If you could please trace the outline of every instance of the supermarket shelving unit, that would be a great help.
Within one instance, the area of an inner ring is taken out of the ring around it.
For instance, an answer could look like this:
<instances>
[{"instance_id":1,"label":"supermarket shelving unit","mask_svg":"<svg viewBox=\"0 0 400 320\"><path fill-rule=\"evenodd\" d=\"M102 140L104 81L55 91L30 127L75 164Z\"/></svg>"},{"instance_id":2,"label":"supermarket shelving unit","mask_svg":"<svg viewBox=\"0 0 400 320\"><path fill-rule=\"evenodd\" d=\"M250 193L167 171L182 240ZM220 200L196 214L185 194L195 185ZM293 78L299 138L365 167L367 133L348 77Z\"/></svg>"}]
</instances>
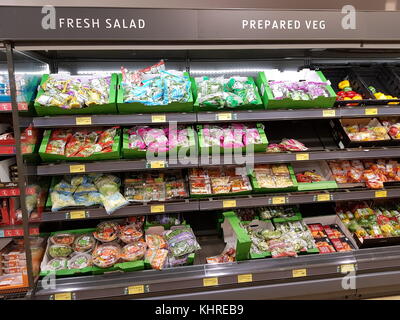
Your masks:
<instances>
[{"instance_id":1,"label":"supermarket shelving unit","mask_svg":"<svg viewBox=\"0 0 400 320\"><path fill-rule=\"evenodd\" d=\"M8 37L0 31L0 40L4 40L10 75L14 74L14 69L28 67L39 71L48 66L50 72L89 72L101 68L111 72L123 64L133 68L147 65L151 61L164 57L172 68L191 72L195 77L202 74L224 74L223 70L236 69L246 75L255 75L258 70L281 67L294 68L322 63L361 63L378 62L399 63L400 38L384 29L384 20L394 22L396 12L383 12L378 3L373 9L365 2L359 1L360 8L377 11L359 13L360 31L331 31L320 36L306 32L300 36L282 33L277 37L272 34L232 34L226 28L213 35L202 35L203 29L201 23L208 13L221 23L232 24L234 10L167 10L157 9L146 11L151 20L163 14L166 21L176 14L187 14L185 29L177 22L178 28L162 32L163 22L146 35L113 30L109 33L90 30L78 33L37 29L42 17L39 7L21 7L0 11L6 21L18 16L20 25L13 30L7 27ZM196 265L161 271L151 270L57 279L55 288L48 287L48 279L35 282L30 273L30 299L154 299L158 298L173 299L232 299L333 298L354 299L377 295L400 293L400 245L333 254L304 256L293 259L271 259L244 261L225 265ZM160 203L166 213L179 212L208 215L208 211L262 206L274 204L299 204L386 198L400 198L400 187L389 187L383 190L349 189L297 193L239 196L225 198L193 199ZM377 106L334 108L329 110L315 109L182 113L165 113L165 122L172 121L189 124L204 123L274 121L308 119L331 119L335 118L400 115L400 106L376 105ZM71 173L71 165L81 165L84 172L117 172L152 170L150 162L143 160L123 160L81 163L43 164L27 167L23 165L19 145L16 154L24 180L37 176L51 176ZM382 147L378 148L334 149L306 152L308 160L293 153L271 154L255 154L255 163L275 163L318 160L343 159L400 158L400 147ZM44 212L41 222L82 222L91 219L153 214L152 204L126 206L110 216L101 208L88 208L78 214L74 211ZM57 116L51 117L21 116L17 111L15 80L11 77L13 100L13 119L15 127L23 127L32 122L38 128L72 127L79 126L78 116ZM154 122L151 114L137 115L91 115L91 126L150 124ZM133 8L115 9L111 12L104 1L100 1L97 8L70 8L70 13L93 14L139 15L142 11ZM213 165L195 156L192 165L166 162L163 170ZM319 7L316 0L314 6L305 11L294 11L299 20L309 14L313 17L322 17L324 12L311 10ZM377 26L373 35L365 33L364 25L366 17ZM356 287L343 285L344 278L351 276L354 271ZM25 239L29 229L28 217L23 206ZM264 11L265 16L284 14ZM245 10L246 18L256 11ZM332 7L335 20L339 11ZM25 200L25 193L21 191L21 199ZM233 164L227 160L224 165ZM376 20L369 19L375 14Z\"/></svg>"}]
</instances>

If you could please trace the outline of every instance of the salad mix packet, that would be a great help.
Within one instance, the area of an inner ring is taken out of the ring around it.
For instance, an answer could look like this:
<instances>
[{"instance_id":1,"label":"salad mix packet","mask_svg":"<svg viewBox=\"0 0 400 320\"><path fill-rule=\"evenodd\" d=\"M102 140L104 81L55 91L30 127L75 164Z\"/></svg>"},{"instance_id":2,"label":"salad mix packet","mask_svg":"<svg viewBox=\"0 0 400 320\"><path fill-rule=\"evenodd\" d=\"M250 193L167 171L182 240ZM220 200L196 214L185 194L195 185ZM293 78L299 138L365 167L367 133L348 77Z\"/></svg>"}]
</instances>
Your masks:
<instances>
[{"instance_id":1,"label":"salad mix packet","mask_svg":"<svg viewBox=\"0 0 400 320\"><path fill-rule=\"evenodd\" d=\"M233 124L221 126L213 125L204 125L204 127L200 129L203 140L203 147L211 147L216 146L224 148L238 148L245 147L249 145L253 145L262 144L262 139L259 130L256 126L249 124L233 123Z\"/></svg>"},{"instance_id":2,"label":"salad mix packet","mask_svg":"<svg viewBox=\"0 0 400 320\"><path fill-rule=\"evenodd\" d=\"M96 153L103 153L112 152L112 149L116 135L119 134L119 127L114 127L107 129L78 129L74 130L70 129L58 129L52 130L49 140L46 147L46 153L69 157L88 157Z\"/></svg>"},{"instance_id":3,"label":"salad mix packet","mask_svg":"<svg viewBox=\"0 0 400 320\"><path fill-rule=\"evenodd\" d=\"M166 152L177 147L182 148L187 148L191 146L190 134L191 128L189 127L180 126L177 128L170 128L166 127L162 128L158 128L146 126L137 126L130 129L127 129L129 145L129 149L135 149L141 151Z\"/></svg>"},{"instance_id":4,"label":"salad mix packet","mask_svg":"<svg viewBox=\"0 0 400 320\"><path fill-rule=\"evenodd\" d=\"M196 102L201 107L211 106L219 109L224 107L233 108L244 105L255 105L260 103L257 93L257 88L254 82L245 77L234 76L229 78L217 77L211 78L206 76L195 79L197 88L197 98Z\"/></svg>"},{"instance_id":5,"label":"salad mix packet","mask_svg":"<svg viewBox=\"0 0 400 320\"><path fill-rule=\"evenodd\" d=\"M109 97L111 77L91 76L77 76L54 74L50 74L45 82L40 86L44 91L44 93L37 97L35 101L43 106L54 106L65 109L79 109L94 105L109 104Z\"/></svg>"},{"instance_id":6,"label":"salad mix packet","mask_svg":"<svg viewBox=\"0 0 400 320\"><path fill-rule=\"evenodd\" d=\"M189 77L181 72L173 71L166 71L164 61L160 61L160 62L150 67L135 71L131 71L121 66L122 78L121 87L123 90L124 103L133 103L137 102L147 105L167 105L175 102L184 103L189 101L191 96L191 83Z\"/></svg>"}]
</instances>

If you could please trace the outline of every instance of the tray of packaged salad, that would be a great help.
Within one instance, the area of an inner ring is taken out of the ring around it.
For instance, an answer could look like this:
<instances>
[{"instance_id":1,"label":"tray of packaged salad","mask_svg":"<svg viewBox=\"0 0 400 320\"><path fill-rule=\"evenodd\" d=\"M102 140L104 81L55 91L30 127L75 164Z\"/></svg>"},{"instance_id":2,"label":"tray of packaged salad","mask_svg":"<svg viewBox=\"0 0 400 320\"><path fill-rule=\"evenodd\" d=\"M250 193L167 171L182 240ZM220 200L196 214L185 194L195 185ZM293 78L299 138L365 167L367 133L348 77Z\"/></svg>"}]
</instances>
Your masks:
<instances>
[{"instance_id":1,"label":"tray of packaged salad","mask_svg":"<svg viewBox=\"0 0 400 320\"><path fill-rule=\"evenodd\" d=\"M193 103L192 84L189 76L187 72L171 71L165 70L165 64L162 60L155 65L138 70L131 71L121 66L121 74L118 75L118 90L117 103L119 113L127 114L134 113L174 112L193 112Z\"/></svg>"},{"instance_id":2,"label":"tray of packaged salad","mask_svg":"<svg viewBox=\"0 0 400 320\"><path fill-rule=\"evenodd\" d=\"M51 212L56 212L61 210L85 208L95 206L103 206L107 213L111 214L120 208L127 206L129 202L120 192L120 188L121 182L119 177L112 175L91 174L89 175L57 176L52 178L52 180L49 191L49 196L46 202L46 207L51 207Z\"/></svg>"},{"instance_id":3,"label":"tray of packaged salad","mask_svg":"<svg viewBox=\"0 0 400 320\"><path fill-rule=\"evenodd\" d=\"M143 158L150 157L150 155L158 156L159 155L166 155L185 156L196 151L197 140L194 129L188 125L187 127L181 126L176 128L166 127L159 127L137 126L135 127L123 129L122 158Z\"/></svg>"},{"instance_id":4,"label":"tray of packaged salad","mask_svg":"<svg viewBox=\"0 0 400 320\"><path fill-rule=\"evenodd\" d=\"M205 76L192 79L193 96L195 101L194 106L194 111L200 112L205 111L232 110L241 110L264 109L259 92L253 77L246 77L234 76L227 78L223 76L219 77L211 77Z\"/></svg>"},{"instance_id":5,"label":"tray of packaged salad","mask_svg":"<svg viewBox=\"0 0 400 320\"><path fill-rule=\"evenodd\" d=\"M248 124L235 123L228 125L201 125L197 126L200 152L201 155L225 153L246 153L250 154L253 152L265 152L268 144L268 141L262 124Z\"/></svg>"},{"instance_id":6,"label":"tray of packaged salad","mask_svg":"<svg viewBox=\"0 0 400 320\"><path fill-rule=\"evenodd\" d=\"M82 161L105 160L112 160L120 158L120 150L121 146L120 131L119 127L113 127L108 129L102 128L78 129L63 129L45 130L39 150L39 155L43 161L47 162L66 161Z\"/></svg>"},{"instance_id":7,"label":"tray of packaged salad","mask_svg":"<svg viewBox=\"0 0 400 320\"><path fill-rule=\"evenodd\" d=\"M299 71L286 71L282 72L276 69L271 69L259 73L256 81L261 93L261 96L266 109L310 108L329 108L334 106L337 97L328 80L327 80L322 72L308 69L303 69Z\"/></svg>"},{"instance_id":8,"label":"tray of packaged salad","mask_svg":"<svg viewBox=\"0 0 400 320\"><path fill-rule=\"evenodd\" d=\"M113 114L117 113L116 98L117 75L113 74L109 76L97 76L91 75L84 76L82 75L76 76L60 74L47 74L43 75L34 105L36 111L39 116L56 115L81 114Z\"/></svg>"}]
</instances>

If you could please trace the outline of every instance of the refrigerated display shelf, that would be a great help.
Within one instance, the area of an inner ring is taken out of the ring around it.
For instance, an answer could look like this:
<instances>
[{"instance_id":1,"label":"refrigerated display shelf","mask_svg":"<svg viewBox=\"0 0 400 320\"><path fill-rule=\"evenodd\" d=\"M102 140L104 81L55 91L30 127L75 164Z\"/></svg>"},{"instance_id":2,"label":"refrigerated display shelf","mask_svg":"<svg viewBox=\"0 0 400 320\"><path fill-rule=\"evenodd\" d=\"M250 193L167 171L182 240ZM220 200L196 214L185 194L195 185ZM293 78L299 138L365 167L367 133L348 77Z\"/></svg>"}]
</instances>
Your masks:
<instances>
[{"instance_id":1,"label":"refrigerated display shelf","mask_svg":"<svg viewBox=\"0 0 400 320\"><path fill-rule=\"evenodd\" d=\"M102 276L91 276L63 279L57 279L57 289L44 289L45 280L39 282L32 299L56 299L66 293L65 297L77 300L116 297L128 299L137 298L142 298L155 295L160 296L174 292L199 290L203 291L216 290L229 286L244 287L253 286L267 281L273 283L279 281L290 282L305 278L309 279L327 276L339 277L343 276L342 265L357 265L353 252L321 255L316 256L306 256L290 259L263 259L225 264L207 265L199 265L166 269L161 271L155 270L150 270L120 274L106 274Z\"/></svg>"},{"instance_id":2,"label":"refrigerated display shelf","mask_svg":"<svg viewBox=\"0 0 400 320\"><path fill-rule=\"evenodd\" d=\"M155 113L151 114L120 114L112 115L81 115L34 117L33 122L34 127L43 128L86 126L95 126L118 125L156 124L173 122L182 123L196 123L197 118L195 113Z\"/></svg>"},{"instance_id":3,"label":"refrigerated display shelf","mask_svg":"<svg viewBox=\"0 0 400 320\"><path fill-rule=\"evenodd\" d=\"M95 219L144 215L184 212L197 212L215 210L225 210L237 208L246 208L275 205L288 205L339 201L362 200L380 198L400 198L400 188L392 188L382 190L361 190L341 189L329 192L324 191L285 193L276 194L239 196L215 197L198 200L194 199L187 199L182 201L160 202L148 204L142 204L132 205L119 209L110 215L102 208L81 208L66 210L55 212L46 211L42 213L41 222L58 221L85 219Z\"/></svg>"},{"instance_id":4,"label":"refrigerated display shelf","mask_svg":"<svg viewBox=\"0 0 400 320\"><path fill-rule=\"evenodd\" d=\"M179 162L179 159L157 160L152 161L142 160L119 160L113 161L109 160L83 163L56 163L37 165L35 174L43 176L46 175L57 175L73 173L115 172L121 172L134 170L163 169L172 169L227 165L235 165L235 160L232 155L225 158L223 154L217 156L219 163L213 163L210 156L205 156L185 158L183 162ZM303 152L281 153L254 153L254 164L276 163L315 160L333 160L385 158L395 158L400 157L400 147L384 147L380 148L358 148L338 150L308 151ZM27 172L32 175L32 170Z\"/></svg>"},{"instance_id":5,"label":"refrigerated display shelf","mask_svg":"<svg viewBox=\"0 0 400 320\"><path fill-rule=\"evenodd\" d=\"M199 265L169 269L160 271L152 270L120 274L113 274L72 278L58 279L56 289L48 289L43 287L44 282L40 281L31 299L45 300L65 298L66 299L94 299L109 298L132 299L173 298L194 299L207 294L210 299L245 299L268 299L304 297L321 294L321 298L330 294L343 298L360 298L363 292L381 287L396 286L400 284L399 270L400 262L398 254L400 246L382 248L363 249L350 252L302 256L296 258L264 259L212 265ZM355 287L344 288L343 282L347 283L345 276L354 276ZM238 297L236 290L241 290ZM253 294L242 294L247 291ZM286 290L291 287L296 290ZM257 296L253 295L257 290Z\"/></svg>"}]
</instances>

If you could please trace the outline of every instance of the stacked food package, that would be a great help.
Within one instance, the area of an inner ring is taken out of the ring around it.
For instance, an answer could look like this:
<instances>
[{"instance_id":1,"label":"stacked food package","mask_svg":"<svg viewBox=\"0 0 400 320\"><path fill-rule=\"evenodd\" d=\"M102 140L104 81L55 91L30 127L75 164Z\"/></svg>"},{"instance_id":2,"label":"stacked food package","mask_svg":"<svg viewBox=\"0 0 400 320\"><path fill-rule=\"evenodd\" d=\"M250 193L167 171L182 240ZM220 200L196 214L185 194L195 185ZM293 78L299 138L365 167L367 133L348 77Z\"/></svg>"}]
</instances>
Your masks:
<instances>
[{"instance_id":1,"label":"stacked food package","mask_svg":"<svg viewBox=\"0 0 400 320\"><path fill-rule=\"evenodd\" d=\"M206 125L199 129L199 134L202 138L201 143L201 147L215 147L215 146L223 148L243 148L252 145L259 145L265 143L262 136L266 136L262 125L257 126L249 124L234 123L234 124L222 126L220 125Z\"/></svg>"},{"instance_id":2,"label":"stacked food package","mask_svg":"<svg viewBox=\"0 0 400 320\"><path fill-rule=\"evenodd\" d=\"M119 134L119 126L107 129L78 129L74 130L68 129L57 129L52 131L46 146L45 153L47 154L63 156L70 158L71 157L89 157L95 154L112 152L116 136Z\"/></svg>"},{"instance_id":3,"label":"stacked food package","mask_svg":"<svg viewBox=\"0 0 400 320\"><path fill-rule=\"evenodd\" d=\"M191 137L193 134L193 129L190 127L168 128L159 128L144 126L139 126L129 129L125 129L128 136L129 149L141 151L162 152L166 152L178 147L181 148L188 148L192 144Z\"/></svg>"},{"instance_id":4,"label":"stacked food package","mask_svg":"<svg viewBox=\"0 0 400 320\"><path fill-rule=\"evenodd\" d=\"M351 141L370 141L391 140L388 134L388 130L380 123L378 119L374 118L368 122L364 121L360 121L359 123L348 124L344 124L343 127L347 135Z\"/></svg>"},{"instance_id":5,"label":"stacked food package","mask_svg":"<svg viewBox=\"0 0 400 320\"><path fill-rule=\"evenodd\" d=\"M185 180L180 171L171 171L173 172L161 173L127 174L124 183L124 195L127 200L134 202L168 201L167 200L187 198L188 194Z\"/></svg>"},{"instance_id":6,"label":"stacked food package","mask_svg":"<svg viewBox=\"0 0 400 320\"><path fill-rule=\"evenodd\" d=\"M137 219L133 222L128 220L124 222L112 221L101 222L95 229L84 229L58 232L53 234L49 239L45 258L42 263L42 273L73 270L79 273L93 272L95 268L108 269L127 262L141 261L148 264L154 269L160 270L167 267L172 267L187 264L189 255L200 249L195 236L190 227L185 225L175 226L161 234L145 233L143 226L144 219Z\"/></svg>"},{"instance_id":7,"label":"stacked food package","mask_svg":"<svg viewBox=\"0 0 400 320\"><path fill-rule=\"evenodd\" d=\"M252 245L249 253L257 254L261 254L266 252L270 252L273 258L284 257L295 257L298 253L305 252L316 248L314 240L309 230L306 225L302 220L291 221L267 224L267 228L252 228L251 225L247 225L248 232L252 241Z\"/></svg>"},{"instance_id":8,"label":"stacked food package","mask_svg":"<svg viewBox=\"0 0 400 320\"><path fill-rule=\"evenodd\" d=\"M308 226L315 240L316 246L321 254L336 252L341 252L350 251L354 249L354 248L350 241L345 236L340 229L339 226L334 224L330 225L324 225L318 223L314 224L309 224Z\"/></svg>"},{"instance_id":9,"label":"stacked food package","mask_svg":"<svg viewBox=\"0 0 400 320\"><path fill-rule=\"evenodd\" d=\"M189 178L190 192L191 196L213 195L243 193L249 193L252 189L249 178L247 176L245 168L239 167L241 168L224 168L202 169L191 169L189 172Z\"/></svg>"},{"instance_id":10,"label":"stacked food package","mask_svg":"<svg viewBox=\"0 0 400 320\"><path fill-rule=\"evenodd\" d=\"M379 160L358 160L328 161L329 166L331 169L333 176L338 183L365 183L367 187L375 189L383 188L385 182L391 182L400 181L400 164L395 160L389 160L381 159Z\"/></svg>"},{"instance_id":11,"label":"stacked food package","mask_svg":"<svg viewBox=\"0 0 400 320\"><path fill-rule=\"evenodd\" d=\"M338 216L348 229L361 243L368 239L374 239L396 237L400 237L400 212L398 206L393 204L379 205L370 205L364 201L359 203L354 203L339 205L337 205L336 211Z\"/></svg>"},{"instance_id":12,"label":"stacked food package","mask_svg":"<svg viewBox=\"0 0 400 320\"><path fill-rule=\"evenodd\" d=\"M258 184L257 188L264 189L272 189L293 187L294 185L288 166L285 164L270 165L255 165L252 175L253 178Z\"/></svg>"}]
</instances>

